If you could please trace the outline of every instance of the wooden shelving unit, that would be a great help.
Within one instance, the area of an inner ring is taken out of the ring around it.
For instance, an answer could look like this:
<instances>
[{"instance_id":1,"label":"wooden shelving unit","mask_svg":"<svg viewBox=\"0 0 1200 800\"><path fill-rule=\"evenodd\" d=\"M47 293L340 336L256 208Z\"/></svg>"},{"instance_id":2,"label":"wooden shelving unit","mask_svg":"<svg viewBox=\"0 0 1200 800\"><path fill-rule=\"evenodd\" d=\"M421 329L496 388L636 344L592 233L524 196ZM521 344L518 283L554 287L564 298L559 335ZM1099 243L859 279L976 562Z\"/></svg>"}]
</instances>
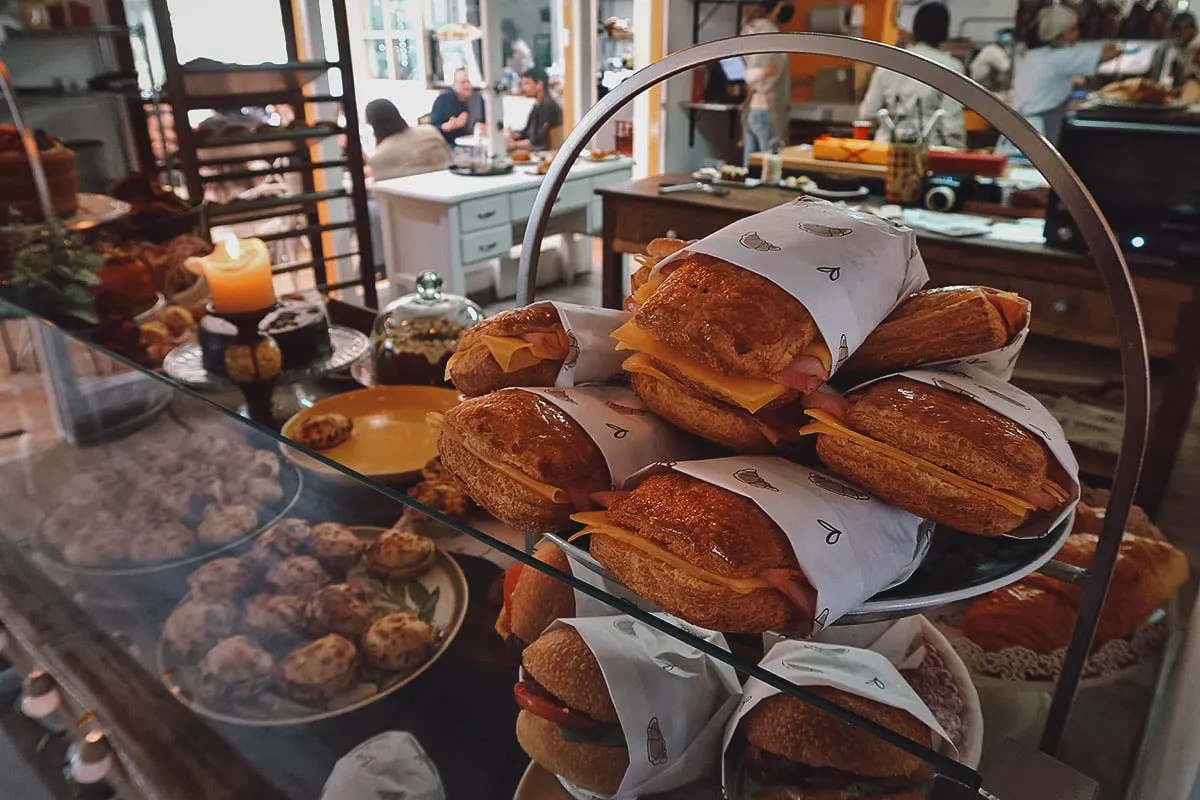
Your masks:
<instances>
[{"instance_id":1,"label":"wooden shelving unit","mask_svg":"<svg viewBox=\"0 0 1200 800\"><path fill-rule=\"evenodd\" d=\"M311 257L301 262L275 265L276 274L312 272L317 288L324 292L360 288L362 300L370 307L378 305L359 127L359 120L351 63L351 48L345 3L332 3L337 49L337 60L303 59L292 0L278 0L288 59L285 63L245 65L208 63L182 65L178 60L167 0L151 0L166 73L164 103L170 106L176 122L177 151L164 168L179 170L190 198L204 198L207 184L280 175L294 175L300 179L301 191L291 195L209 204L205 212L211 227L303 214L304 226L262 237L269 241L306 238ZM296 120L293 126L234 135L216 135L201 139L187 123L189 110L284 105L292 107ZM342 122L309 121L308 107L324 103L340 103ZM333 94L316 91L313 83L334 68L340 72L342 92ZM345 137L344 153L338 159L316 153L315 144L331 137ZM335 231L354 231L357 248L346 252L330 252ZM356 262L356 278L339 281L332 265L348 260ZM329 203L346 200L351 210L348 220L328 219ZM322 182L317 173L331 169L339 178ZM270 160L268 168L252 167L251 162ZM213 153L228 147L229 153Z\"/></svg>"}]
</instances>

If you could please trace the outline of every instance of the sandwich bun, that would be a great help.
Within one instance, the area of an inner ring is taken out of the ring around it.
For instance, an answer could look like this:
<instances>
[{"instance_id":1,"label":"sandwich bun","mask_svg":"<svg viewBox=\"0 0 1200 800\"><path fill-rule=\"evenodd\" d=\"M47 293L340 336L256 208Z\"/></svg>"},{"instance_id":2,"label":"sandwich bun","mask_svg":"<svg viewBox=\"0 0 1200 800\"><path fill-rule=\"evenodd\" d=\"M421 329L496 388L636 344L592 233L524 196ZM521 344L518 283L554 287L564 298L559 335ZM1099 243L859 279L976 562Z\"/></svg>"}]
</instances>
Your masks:
<instances>
[{"instance_id":1,"label":"sandwich bun","mask_svg":"<svg viewBox=\"0 0 1200 800\"><path fill-rule=\"evenodd\" d=\"M629 371L632 388L649 409L678 428L739 453L754 454L774 452L775 447L751 414L742 409L725 404L673 377L664 369L659 375L646 371ZM652 368L660 368L656 362Z\"/></svg>"},{"instance_id":2,"label":"sandwich bun","mask_svg":"<svg viewBox=\"0 0 1200 800\"><path fill-rule=\"evenodd\" d=\"M610 488L609 472L603 454L583 429L560 409L532 393L508 389L468 400L446 412L438 442L438 452L444 467L482 508L508 525L523 532L554 532L572 528L570 517L575 508L572 499Z\"/></svg>"},{"instance_id":3,"label":"sandwich bun","mask_svg":"<svg viewBox=\"0 0 1200 800\"><path fill-rule=\"evenodd\" d=\"M575 616L575 600L572 588L551 576L522 564L516 564L506 573L504 605L495 625L496 632L505 639L514 638L522 645L534 641L556 619ZM537 546L533 554L536 559L564 572L570 572L569 562L565 554L554 542L546 540Z\"/></svg>"},{"instance_id":4,"label":"sandwich bun","mask_svg":"<svg viewBox=\"0 0 1200 800\"><path fill-rule=\"evenodd\" d=\"M526 334L543 333L552 334L564 332L558 311L547 302L508 310L484 320L466 331L461 338L455 353L446 367L447 377L461 393L469 397L479 396L503 388L523 386L553 386L565 357L542 359L531 365L505 372L487 346L485 337L520 337Z\"/></svg>"},{"instance_id":5,"label":"sandwich bun","mask_svg":"<svg viewBox=\"0 0 1200 800\"><path fill-rule=\"evenodd\" d=\"M577 630L569 626L562 626L544 634L525 649L522 659L525 672L543 688L573 711L581 712L597 722L620 725L601 667ZM616 793L629 765L628 747L595 744L584 741L567 741L559 724L523 709L518 716L516 730L518 741L528 755L548 770L584 788L605 794Z\"/></svg>"},{"instance_id":6,"label":"sandwich bun","mask_svg":"<svg viewBox=\"0 0 1200 800\"><path fill-rule=\"evenodd\" d=\"M977 286L954 286L918 291L902 301L892 312L865 340L839 371L844 375L883 375L926 364L931 364L990 352L1006 345L1028 322L1026 306L1020 295Z\"/></svg>"},{"instance_id":7,"label":"sandwich bun","mask_svg":"<svg viewBox=\"0 0 1200 800\"><path fill-rule=\"evenodd\" d=\"M1015 422L969 398L917 381L900 377L882 380L849 397L845 426L895 451L890 453L855 438L822 432L818 437L817 453L832 471L901 508L965 532L987 535L1006 534L1021 525L1037 508L1054 509L1067 494L1054 480L1062 480L1061 468L1043 442ZM933 468L914 465L912 457Z\"/></svg>"},{"instance_id":8,"label":"sandwich bun","mask_svg":"<svg viewBox=\"0 0 1200 800\"><path fill-rule=\"evenodd\" d=\"M631 493L613 502L604 514L605 524L592 528L590 553L632 591L691 623L714 630L735 633L761 633L768 630L808 632L816 593L803 581L794 552L783 531L749 499L678 472L652 476ZM762 577L764 573L796 580L797 600Z\"/></svg>"},{"instance_id":9,"label":"sandwich bun","mask_svg":"<svg viewBox=\"0 0 1200 800\"><path fill-rule=\"evenodd\" d=\"M637 311L634 318L638 327L685 357L730 375L773 380L820 337L812 316L796 298L766 278L712 256L692 255L671 263L673 269ZM778 405L795 398L794 390L780 398Z\"/></svg>"}]
</instances>

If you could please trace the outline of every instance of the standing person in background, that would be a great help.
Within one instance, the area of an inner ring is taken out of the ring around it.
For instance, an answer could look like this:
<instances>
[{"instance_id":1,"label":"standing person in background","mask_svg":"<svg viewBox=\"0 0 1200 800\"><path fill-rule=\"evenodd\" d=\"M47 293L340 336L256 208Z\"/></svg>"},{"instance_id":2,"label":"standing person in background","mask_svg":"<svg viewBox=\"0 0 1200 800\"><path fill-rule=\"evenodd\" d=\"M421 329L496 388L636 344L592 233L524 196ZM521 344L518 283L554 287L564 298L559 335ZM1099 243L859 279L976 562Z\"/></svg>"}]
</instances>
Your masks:
<instances>
[{"instance_id":1,"label":"standing person in background","mask_svg":"<svg viewBox=\"0 0 1200 800\"><path fill-rule=\"evenodd\" d=\"M1036 35L1041 45L1024 53L1016 62L1014 72L1012 106L1053 144L1057 145L1076 77L1096 75L1100 63L1116 58L1121 52L1120 46L1112 42L1079 42L1078 16L1071 8L1056 5L1043 8L1037 18Z\"/></svg>"},{"instance_id":2,"label":"standing person in background","mask_svg":"<svg viewBox=\"0 0 1200 800\"><path fill-rule=\"evenodd\" d=\"M1011 81L1012 60L1011 55L1014 36L1013 28L1004 28L996 32L996 40L983 46L970 64L969 71L970 77L992 91L998 93L1004 92L1009 88Z\"/></svg>"},{"instance_id":3,"label":"standing person in background","mask_svg":"<svg viewBox=\"0 0 1200 800\"><path fill-rule=\"evenodd\" d=\"M1171 66L1172 85L1177 88L1183 87L1186 83L1200 77L1200 32L1198 32L1195 16L1187 11L1176 15L1172 20L1170 26L1170 35L1174 48L1174 53Z\"/></svg>"},{"instance_id":4,"label":"standing person in background","mask_svg":"<svg viewBox=\"0 0 1200 800\"><path fill-rule=\"evenodd\" d=\"M859 110L859 118L874 120L881 109L887 109L894 125L907 124L920 132L939 109L945 112L939 124L935 126L928 140L928 144L965 147L966 137L961 104L921 81L880 68L874 71ZM938 48L949 35L949 12L944 4L938 2L922 5L913 17L911 42L905 49L962 73L965 69L961 61ZM891 132L886 125L879 125L876 134L876 140L891 141Z\"/></svg>"},{"instance_id":5,"label":"standing person in background","mask_svg":"<svg viewBox=\"0 0 1200 800\"><path fill-rule=\"evenodd\" d=\"M749 96L743 122L743 142L744 164L748 167L750 154L767 150L772 138L778 138L786 143L788 139L790 100L789 60L787 53L767 53L747 56L746 82ZM778 33L781 25L787 25L792 19L796 10L792 4L783 0L762 0L759 4L760 15L746 23L741 30L742 35Z\"/></svg>"},{"instance_id":6,"label":"standing person in background","mask_svg":"<svg viewBox=\"0 0 1200 800\"><path fill-rule=\"evenodd\" d=\"M538 150L546 150L551 148L551 129L563 127L563 120L561 108L548 91L548 77L545 71L538 67L533 67L525 72L521 80L521 91L524 96L535 99L535 104L531 110L525 127L522 131L509 133L509 149Z\"/></svg>"},{"instance_id":7,"label":"standing person in background","mask_svg":"<svg viewBox=\"0 0 1200 800\"><path fill-rule=\"evenodd\" d=\"M459 68L453 74L452 86L443 92L435 99L430 114L429 123L440 130L447 144L453 148L459 137L473 134L473 123L482 120L472 120L470 106L473 90L467 69Z\"/></svg>"},{"instance_id":8,"label":"standing person in background","mask_svg":"<svg viewBox=\"0 0 1200 800\"><path fill-rule=\"evenodd\" d=\"M536 65L530 46L521 36L519 30L512 19L506 17L501 20L503 56L506 70L521 76Z\"/></svg>"}]
</instances>

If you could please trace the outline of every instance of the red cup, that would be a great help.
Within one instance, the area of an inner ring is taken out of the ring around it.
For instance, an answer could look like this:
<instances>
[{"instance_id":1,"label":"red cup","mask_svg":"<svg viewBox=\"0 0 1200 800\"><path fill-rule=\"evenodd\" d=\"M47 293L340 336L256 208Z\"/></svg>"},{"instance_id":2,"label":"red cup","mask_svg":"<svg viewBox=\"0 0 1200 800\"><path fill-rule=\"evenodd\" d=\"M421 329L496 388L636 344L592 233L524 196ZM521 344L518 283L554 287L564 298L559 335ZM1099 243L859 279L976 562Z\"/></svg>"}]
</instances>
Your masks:
<instances>
[{"instance_id":1,"label":"red cup","mask_svg":"<svg viewBox=\"0 0 1200 800\"><path fill-rule=\"evenodd\" d=\"M871 122L866 120L858 120L853 123L853 139L860 140L868 140L871 136Z\"/></svg>"}]
</instances>

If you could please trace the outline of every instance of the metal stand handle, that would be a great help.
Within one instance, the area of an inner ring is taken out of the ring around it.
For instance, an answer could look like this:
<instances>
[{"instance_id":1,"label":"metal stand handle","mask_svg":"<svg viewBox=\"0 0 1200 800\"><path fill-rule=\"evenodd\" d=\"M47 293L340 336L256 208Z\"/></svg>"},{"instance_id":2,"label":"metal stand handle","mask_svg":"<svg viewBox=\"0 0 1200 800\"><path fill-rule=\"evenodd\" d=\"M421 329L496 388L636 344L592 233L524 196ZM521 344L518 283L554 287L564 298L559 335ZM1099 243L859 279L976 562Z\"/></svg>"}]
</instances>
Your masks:
<instances>
[{"instance_id":1,"label":"metal stand handle","mask_svg":"<svg viewBox=\"0 0 1200 800\"><path fill-rule=\"evenodd\" d=\"M835 35L778 33L743 36L698 45L669 55L642 69L614 89L585 115L560 149L537 194L524 237L518 280L518 304L528 304L534 297L540 247L555 199L572 165L603 124L637 94L673 76L722 58L768 53L789 53L831 56L865 62L915 78L973 109L1018 147L1042 173L1075 220L1115 311L1124 376L1124 424L1120 452L1113 476L1112 490L1093 564L1086 581L1081 606L1056 687L1040 745L1047 753L1057 753L1091 644L1118 552L1124 526L1137 486L1146 445L1150 399L1148 357L1141 314L1128 269L1115 238L1093 198L1059 153L1020 115L985 88L962 75L914 53L872 41Z\"/></svg>"}]
</instances>

